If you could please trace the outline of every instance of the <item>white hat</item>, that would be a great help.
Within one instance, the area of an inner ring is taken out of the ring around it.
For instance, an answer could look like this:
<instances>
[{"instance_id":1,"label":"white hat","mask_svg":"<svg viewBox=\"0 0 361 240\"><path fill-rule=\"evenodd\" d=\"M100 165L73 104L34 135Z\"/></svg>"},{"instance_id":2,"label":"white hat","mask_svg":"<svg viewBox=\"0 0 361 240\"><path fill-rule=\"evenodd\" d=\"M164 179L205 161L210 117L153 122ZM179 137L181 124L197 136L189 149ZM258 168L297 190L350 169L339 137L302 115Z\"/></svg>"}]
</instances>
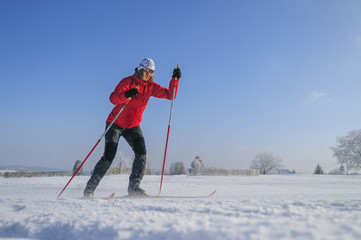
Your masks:
<instances>
[{"instance_id":1,"label":"white hat","mask_svg":"<svg viewBox=\"0 0 361 240\"><path fill-rule=\"evenodd\" d=\"M155 71L155 65L153 60L149 58L146 58L142 60L141 61L139 65L138 70L145 68L149 69L153 71Z\"/></svg>"}]
</instances>

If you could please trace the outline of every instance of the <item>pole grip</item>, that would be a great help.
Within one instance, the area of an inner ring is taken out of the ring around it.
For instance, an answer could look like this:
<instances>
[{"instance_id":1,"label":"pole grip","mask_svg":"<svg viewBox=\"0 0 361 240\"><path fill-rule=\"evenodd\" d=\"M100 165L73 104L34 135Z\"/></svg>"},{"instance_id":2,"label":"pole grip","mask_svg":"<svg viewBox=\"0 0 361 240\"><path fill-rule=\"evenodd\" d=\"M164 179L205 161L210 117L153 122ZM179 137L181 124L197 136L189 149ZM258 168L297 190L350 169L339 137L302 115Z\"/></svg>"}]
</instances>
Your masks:
<instances>
[{"instance_id":1,"label":"pole grip","mask_svg":"<svg viewBox=\"0 0 361 240\"><path fill-rule=\"evenodd\" d=\"M179 69L179 65L177 63L177 69ZM175 78L175 80L178 80L178 78Z\"/></svg>"}]
</instances>

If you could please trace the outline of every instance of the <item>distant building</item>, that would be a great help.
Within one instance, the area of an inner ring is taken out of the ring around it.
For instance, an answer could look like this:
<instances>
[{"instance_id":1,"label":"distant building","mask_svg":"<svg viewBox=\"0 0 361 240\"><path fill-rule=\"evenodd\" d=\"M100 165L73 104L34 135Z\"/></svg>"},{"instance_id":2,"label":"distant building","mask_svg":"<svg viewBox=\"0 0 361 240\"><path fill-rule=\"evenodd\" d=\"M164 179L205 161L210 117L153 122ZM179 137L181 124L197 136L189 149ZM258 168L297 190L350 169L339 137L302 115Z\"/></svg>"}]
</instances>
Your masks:
<instances>
[{"instance_id":1,"label":"distant building","mask_svg":"<svg viewBox=\"0 0 361 240\"><path fill-rule=\"evenodd\" d=\"M294 173L287 169L278 169L277 172L278 170L278 174L283 175L294 174Z\"/></svg>"}]
</instances>

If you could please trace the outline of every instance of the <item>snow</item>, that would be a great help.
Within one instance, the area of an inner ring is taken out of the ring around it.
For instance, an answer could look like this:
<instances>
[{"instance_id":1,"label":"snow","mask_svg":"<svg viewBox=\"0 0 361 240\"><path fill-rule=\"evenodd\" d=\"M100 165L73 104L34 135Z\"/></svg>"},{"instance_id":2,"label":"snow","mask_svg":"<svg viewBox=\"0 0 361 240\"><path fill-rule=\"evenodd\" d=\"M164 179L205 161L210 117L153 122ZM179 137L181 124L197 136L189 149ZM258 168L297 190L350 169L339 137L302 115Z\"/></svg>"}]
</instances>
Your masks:
<instances>
[{"instance_id":1,"label":"snow","mask_svg":"<svg viewBox=\"0 0 361 240\"><path fill-rule=\"evenodd\" d=\"M99 186L94 200L81 200L81 194L89 177L85 176L76 177L59 199L56 198L70 177L26 178L0 178L0 239L158 239L248 239L361 239L361 176L299 175L270 175L254 177L176 176L165 176L161 195L205 195L216 189L217 193L210 198L188 199L116 199L109 201L100 199L115 191L117 196L125 195L128 181L128 175L106 176ZM151 194L157 194L159 190L160 176L145 176L141 186Z\"/></svg>"}]
</instances>

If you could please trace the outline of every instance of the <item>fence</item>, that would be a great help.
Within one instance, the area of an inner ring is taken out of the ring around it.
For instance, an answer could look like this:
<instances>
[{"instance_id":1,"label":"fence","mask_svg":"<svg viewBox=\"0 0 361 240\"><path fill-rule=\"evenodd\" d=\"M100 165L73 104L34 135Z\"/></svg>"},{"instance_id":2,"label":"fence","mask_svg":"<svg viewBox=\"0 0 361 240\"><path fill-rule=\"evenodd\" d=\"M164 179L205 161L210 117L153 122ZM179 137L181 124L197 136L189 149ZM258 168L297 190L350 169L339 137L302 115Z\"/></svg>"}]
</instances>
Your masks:
<instances>
[{"instance_id":1,"label":"fence","mask_svg":"<svg viewBox=\"0 0 361 240\"><path fill-rule=\"evenodd\" d=\"M55 171L53 172L5 172L4 174L4 178L12 178L29 177L45 177L64 176L72 176L74 172L70 171Z\"/></svg>"},{"instance_id":2,"label":"fence","mask_svg":"<svg viewBox=\"0 0 361 240\"><path fill-rule=\"evenodd\" d=\"M231 169L213 168L209 168L197 169L199 170L193 168L189 169L188 170L189 175L194 176L198 175L207 176L259 176L259 170L253 169Z\"/></svg>"},{"instance_id":3,"label":"fence","mask_svg":"<svg viewBox=\"0 0 361 240\"><path fill-rule=\"evenodd\" d=\"M132 169L130 168L111 168L107 171L106 175L110 175L123 174L127 174L127 175L131 174ZM156 174L156 170L152 169L146 169L145 171L145 175L154 175Z\"/></svg>"},{"instance_id":4,"label":"fence","mask_svg":"<svg viewBox=\"0 0 361 240\"><path fill-rule=\"evenodd\" d=\"M260 171L253 169L232 169L210 168L205 168L197 170L193 168L188 170L188 175L193 176L199 175L202 176L258 176ZM70 171L56 171L52 172L4 172L4 178L10 178L31 177L44 177L67 176L72 176L74 172ZM127 174L128 176L131 172L132 168L111 168L107 171L106 175ZM156 170L152 169L145 169L145 175L156 175Z\"/></svg>"},{"instance_id":5,"label":"fence","mask_svg":"<svg viewBox=\"0 0 361 240\"><path fill-rule=\"evenodd\" d=\"M72 176L74 172L70 171L54 171L52 172L5 172L4 174L4 178L11 178L30 177L44 177L65 176ZM106 175L127 174L129 175L131 172L131 168L111 168L107 171ZM155 175L156 171L152 169L146 169L145 172L146 175Z\"/></svg>"}]
</instances>

